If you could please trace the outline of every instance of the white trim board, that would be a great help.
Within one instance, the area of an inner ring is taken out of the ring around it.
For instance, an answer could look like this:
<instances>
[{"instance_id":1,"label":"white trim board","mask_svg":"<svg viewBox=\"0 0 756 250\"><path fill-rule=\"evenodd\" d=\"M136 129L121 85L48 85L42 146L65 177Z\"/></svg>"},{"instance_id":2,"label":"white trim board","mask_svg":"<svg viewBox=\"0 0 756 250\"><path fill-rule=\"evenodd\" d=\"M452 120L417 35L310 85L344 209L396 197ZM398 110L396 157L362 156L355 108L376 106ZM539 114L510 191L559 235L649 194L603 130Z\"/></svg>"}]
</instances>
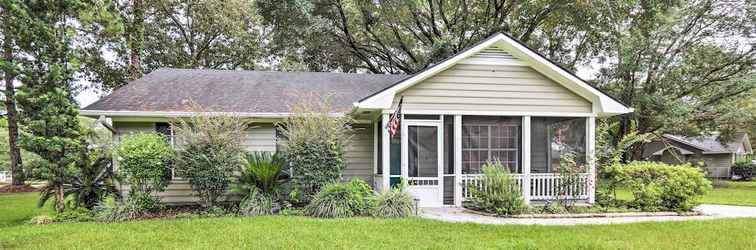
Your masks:
<instances>
[{"instance_id":1,"label":"white trim board","mask_svg":"<svg viewBox=\"0 0 756 250\"><path fill-rule=\"evenodd\" d=\"M592 102L597 116L610 116L633 112L632 108L627 107L603 93L577 77L551 62L537 53L511 38L503 34L499 33L471 48L430 68L419 73L354 104L355 107L362 109L391 109L393 101L397 94L457 64L470 62L467 58L490 47L495 47L502 50L523 61L523 64L531 67L535 70L580 96Z\"/></svg>"}]
</instances>

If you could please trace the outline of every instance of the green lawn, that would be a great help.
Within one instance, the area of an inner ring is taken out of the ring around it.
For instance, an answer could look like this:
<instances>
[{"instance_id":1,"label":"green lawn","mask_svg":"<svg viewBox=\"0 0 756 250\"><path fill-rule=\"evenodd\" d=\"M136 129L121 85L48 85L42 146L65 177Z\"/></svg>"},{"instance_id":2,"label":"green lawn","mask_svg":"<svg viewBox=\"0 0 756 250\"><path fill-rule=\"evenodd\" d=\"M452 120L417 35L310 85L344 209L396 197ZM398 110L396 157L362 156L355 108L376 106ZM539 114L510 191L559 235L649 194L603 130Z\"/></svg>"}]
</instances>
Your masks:
<instances>
[{"instance_id":1,"label":"green lawn","mask_svg":"<svg viewBox=\"0 0 756 250\"><path fill-rule=\"evenodd\" d=\"M109 224L99 223L76 223L45 225L28 225L23 222L34 215L48 211L33 208L36 194L0 195L0 249L44 249L77 248L119 249L138 248L205 249L209 248L300 249L322 248L329 249L377 249L381 248L430 249L596 249L756 249L756 238L749 236L756 235L756 219L748 219L606 225L569 226L533 226L457 224L418 219L387 220L366 218L327 220L298 217L216 218L172 220L156 220Z\"/></svg>"},{"instance_id":2,"label":"green lawn","mask_svg":"<svg viewBox=\"0 0 756 250\"><path fill-rule=\"evenodd\" d=\"M724 180L713 180L714 189L710 190L701 200L702 203L707 204L739 205L746 206L756 206L756 181L744 182L739 182ZM618 199L624 200L628 200L632 199L632 194L626 190L618 190Z\"/></svg>"}]
</instances>

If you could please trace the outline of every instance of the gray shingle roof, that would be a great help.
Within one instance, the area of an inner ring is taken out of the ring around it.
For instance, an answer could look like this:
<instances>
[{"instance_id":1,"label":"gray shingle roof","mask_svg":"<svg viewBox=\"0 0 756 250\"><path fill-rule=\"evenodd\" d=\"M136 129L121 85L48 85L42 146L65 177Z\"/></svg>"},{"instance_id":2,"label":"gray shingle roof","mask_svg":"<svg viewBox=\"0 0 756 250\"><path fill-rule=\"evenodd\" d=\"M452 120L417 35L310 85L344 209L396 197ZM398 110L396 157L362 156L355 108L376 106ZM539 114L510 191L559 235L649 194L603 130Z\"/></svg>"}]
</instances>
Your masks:
<instances>
[{"instance_id":1,"label":"gray shingle roof","mask_svg":"<svg viewBox=\"0 0 756 250\"><path fill-rule=\"evenodd\" d=\"M735 152L741 146L747 135L748 134L741 132L735 134L733 139L731 142L723 143L719 141L718 135L703 136L695 137L688 137L677 135L665 134L664 137L701 149L705 153L718 153Z\"/></svg>"},{"instance_id":2,"label":"gray shingle roof","mask_svg":"<svg viewBox=\"0 0 756 250\"><path fill-rule=\"evenodd\" d=\"M359 74L312 72L275 72L187 69L159 69L114 91L109 95L82 109L85 110L112 111L188 111L188 105L192 100L209 111L222 112L266 113L285 113L290 111L290 106L303 98L310 96L329 97L334 111L341 112L350 110L353 103L400 80L405 79L406 75Z\"/></svg>"}]
</instances>

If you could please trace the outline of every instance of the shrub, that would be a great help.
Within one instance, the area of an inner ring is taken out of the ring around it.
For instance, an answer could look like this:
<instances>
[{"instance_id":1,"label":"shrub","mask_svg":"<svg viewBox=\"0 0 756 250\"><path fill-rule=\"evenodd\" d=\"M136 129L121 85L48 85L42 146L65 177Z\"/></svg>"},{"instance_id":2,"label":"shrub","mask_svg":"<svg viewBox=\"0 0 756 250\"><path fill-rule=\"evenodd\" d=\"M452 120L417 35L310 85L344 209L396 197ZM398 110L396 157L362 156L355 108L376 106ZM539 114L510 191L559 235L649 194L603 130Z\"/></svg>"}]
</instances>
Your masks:
<instances>
[{"instance_id":1,"label":"shrub","mask_svg":"<svg viewBox=\"0 0 756 250\"><path fill-rule=\"evenodd\" d=\"M96 206L94 210L95 214L95 218L99 221L108 222L113 222L124 221L139 218L143 213L140 206L131 202L127 202L119 201L112 197L108 197L103 200Z\"/></svg>"},{"instance_id":2,"label":"shrub","mask_svg":"<svg viewBox=\"0 0 756 250\"><path fill-rule=\"evenodd\" d=\"M634 198L630 205L645 211L669 210L670 211L690 211L697 203L697 199L704 194L707 190L711 188L711 182L706 179L703 172L699 169L688 164L682 165L668 165L664 163L654 162L640 162L636 161L625 165L617 165L611 167L616 169L618 181L622 185L628 188L633 194Z\"/></svg>"},{"instance_id":3,"label":"shrub","mask_svg":"<svg viewBox=\"0 0 756 250\"><path fill-rule=\"evenodd\" d=\"M347 183L334 183L326 185L313 199L305 208L305 214L313 217L332 218L339 218L350 217L367 214L371 206L371 201L373 197L373 193L369 185L365 182L359 179L354 179Z\"/></svg>"},{"instance_id":4,"label":"shrub","mask_svg":"<svg viewBox=\"0 0 756 250\"><path fill-rule=\"evenodd\" d=\"M286 174L284 170L285 165L285 161L281 155L277 153L263 152L251 152L246 155L245 164L240 168L241 175L239 179L239 183L234 191L245 195L250 194L254 188L266 194L277 196L280 192L281 184L286 180Z\"/></svg>"},{"instance_id":5,"label":"shrub","mask_svg":"<svg viewBox=\"0 0 756 250\"><path fill-rule=\"evenodd\" d=\"M67 209L63 212L55 213L52 219L56 222L80 222L93 221L94 219L91 211L80 207L75 209Z\"/></svg>"},{"instance_id":6,"label":"shrub","mask_svg":"<svg viewBox=\"0 0 756 250\"><path fill-rule=\"evenodd\" d=\"M463 204L470 209L477 210L500 215L509 215L521 213L526 207L519 187L509 173L506 167L502 166L500 162L488 162L482 168L483 175L481 181L482 188L471 184L466 187L470 190L471 198Z\"/></svg>"},{"instance_id":7,"label":"shrub","mask_svg":"<svg viewBox=\"0 0 756 250\"><path fill-rule=\"evenodd\" d=\"M114 184L115 175L112 168L112 159L110 155L101 150L93 150L88 154L84 154L78 162L78 166L70 178L70 184L64 189L66 197L71 197L70 202L73 202L74 207L83 207L91 211L105 196L119 196L119 192Z\"/></svg>"},{"instance_id":8,"label":"shrub","mask_svg":"<svg viewBox=\"0 0 756 250\"><path fill-rule=\"evenodd\" d=\"M752 161L739 161L734 164L732 171L733 175L741 176L741 180L749 180L755 178L756 178L756 163Z\"/></svg>"},{"instance_id":9,"label":"shrub","mask_svg":"<svg viewBox=\"0 0 756 250\"><path fill-rule=\"evenodd\" d=\"M271 215L279 211L281 206L277 204L271 196L264 193L254 188L242 201L239 208L240 215L248 216Z\"/></svg>"},{"instance_id":10,"label":"shrub","mask_svg":"<svg viewBox=\"0 0 756 250\"><path fill-rule=\"evenodd\" d=\"M216 206L217 201L227 190L234 172L242 163L243 148L241 144L245 136L246 123L238 116L225 114L215 115L196 107L195 112L190 118L178 120L172 124L176 135L181 140L182 150L179 151L175 168L178 174L188 179L193 190L198 194L201 206L208 208Z\"/></svg>"},{"instance_id":11,"label":"shrub","mask_svg":"<svg viewBox=\"0 0 756 250\"><path fill-rule=\"evenodd\" d=\"M156 133L139 133L131 135L126 135L121 141L117 149L119 172L123 174L127 183L130 185L130 195L138 194L151 195L154 193L164 191L169 183L170 175L170 165L173 155L173 151L167 140L163 135Z\"/></svg>"},{"instance_id":12,"label":"shrub","mask_svg":"<svg viewBox=\"0 0 756 250\"><path fill-rule=\"evenodd\" d=\"M308 197L316 193L325 185L338 182L341 177L341 173L346 165L344 157L345 149L351 138L351 131L350 124L352 120L347 116L333 117L329 104L319 103L317 105L301 104L293 106L294 115L288 118L281 127L282 133L288 140L284 143L286 158L293 168L292 179L293 183L302 193L303 197Z\"/></svg>"},{"instance_id":13,"label":"shrub","mask_svg":"<svg viewBox=\"0 0 756 250\"><path fill-rule=\"evenodd\" d=\"M415 200L405 191L403 185L378 195L375 200L374 207L372 208L371 215L376 217L389 218L401 218L411 216L415 207Z\"/></svg>"}]
</instances>

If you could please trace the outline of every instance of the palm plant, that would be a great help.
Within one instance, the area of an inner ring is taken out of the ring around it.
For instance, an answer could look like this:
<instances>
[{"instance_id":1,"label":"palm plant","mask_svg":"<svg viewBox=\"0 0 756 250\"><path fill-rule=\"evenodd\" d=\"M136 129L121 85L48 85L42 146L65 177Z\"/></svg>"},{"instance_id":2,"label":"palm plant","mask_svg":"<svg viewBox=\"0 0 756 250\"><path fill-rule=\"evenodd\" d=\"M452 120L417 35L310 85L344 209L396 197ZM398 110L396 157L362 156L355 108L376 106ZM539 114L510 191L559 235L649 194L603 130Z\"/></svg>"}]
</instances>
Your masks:
<instances>
[{"instance_id":1,"label":"palm plant","mask_svg":"<svg viewBox=\"0 0 756 250\"><path fill-rule=\"evenodd\" d=\"M88 156L83 156L78 165L78 173L70 177L70 182L64 185L64 192L66 197L73 197L69 200L77 207L82 206L91 210L102 200L107 196L111 195L118 197L119 193L113 182L115 177L112 167L111 157L98 151L94 151Z\"/></svg>"},{"instance_id":2,"label":"palm plant","mask_svg":"<svg viewBox=\"0 0 756 250\"><path fill-rule=\"evenodd\" d=\"M239 180L239 184L234 190L239 193L246 195L250 194L255 188L265 194L276 196L279 194L279 189L288 176L285 170L285 159L276 153L264 152L251 152L246 155L246 163L241 170L241 175Z\"/></svg>"}]
</instances>

